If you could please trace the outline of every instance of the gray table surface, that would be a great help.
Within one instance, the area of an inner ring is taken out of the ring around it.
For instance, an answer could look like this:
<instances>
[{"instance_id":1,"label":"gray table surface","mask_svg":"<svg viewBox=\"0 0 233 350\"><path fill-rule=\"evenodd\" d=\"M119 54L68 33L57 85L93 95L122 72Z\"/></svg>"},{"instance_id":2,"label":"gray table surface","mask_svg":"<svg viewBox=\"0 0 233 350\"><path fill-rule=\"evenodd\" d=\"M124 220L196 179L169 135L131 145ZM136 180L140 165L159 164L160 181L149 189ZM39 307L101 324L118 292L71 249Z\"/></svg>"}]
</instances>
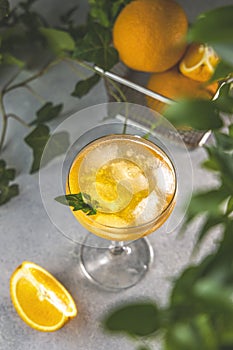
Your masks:
<instances>
[{"instance_id":1,"label":"gray table surface","mask_svg":"<svg viewBox=\"0 0 233 350\"><path fill-rule=\"evenodd\" d=\"M101 318L113 307L124 302L140 298L151 298L161 306L166 304L172 284L172 280L189 264L200 259L215 247L215 241L219 233L215 232L208 238L195 259L191 257L200 222L193 223L182 238L178 238L179 226L172 234L164 235L162 227L156 234L152 234L148 237L155 251L155 257L152 267L143 280L136 286L118 293L109 293L95 287L81 274L76 254L77 246L63 236L51 222L47 215L41 200L38 178L38 174L28 175L32 158L29 148L24 144L23 139L27 132L21 125L12 121L7 135L7 142L3 156L7 159L9 164L17 168L17 179L21 192L19 196L0 208L0 257L1 261L0 286L0 350L53 350L78 349L82 350L107 349L117 349L121 348L129 350L137 348L134 343L122 336L112 336L105 334L101 327ZM78 305L79 315L56 333L41 333L30 328L18 317L11 303L9 292L9 278L17 266L24 260L33 261L44 267L56 276L68 288ZM65 101L65 111L62 117L51 124L53 128L68 115L89 106L107 101L107 95L102 81L86 96L79 100L68 96L77 80L69 66L65 64L60 64L39 80L33 83L33 87L46 98L48 97L55 102ZM31 120L31 114L39 107L39 103L25 91L19 90L7 96L7 104L10 112L23 116L25 120ZM216 183L216 179L200 167L201 162L205 159L205 151L200 148L190 152L194 174L194 189L206 188ZM232 1L181 1L191 20L200 12L207 9L226 4L232 4ZM48 15L52 17L55 1L50 1L47 9ZM155 350L162 348L159 341L153 340L150 347ZM86 6L83 0L80 10L85 12ZM41 8L49 3L43 0Z\"/></svg>"}]
</instances>

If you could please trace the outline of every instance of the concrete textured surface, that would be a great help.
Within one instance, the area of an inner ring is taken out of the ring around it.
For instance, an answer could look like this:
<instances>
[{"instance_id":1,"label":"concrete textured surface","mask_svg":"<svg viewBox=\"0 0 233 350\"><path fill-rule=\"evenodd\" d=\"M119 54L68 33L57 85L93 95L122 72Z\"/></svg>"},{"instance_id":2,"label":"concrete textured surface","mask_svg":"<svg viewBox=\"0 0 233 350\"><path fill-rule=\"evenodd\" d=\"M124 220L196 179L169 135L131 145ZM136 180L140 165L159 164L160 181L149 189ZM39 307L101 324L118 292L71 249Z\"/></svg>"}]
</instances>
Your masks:
<instances>
[{"instance_id":1,"label":"concrete textured surface","mask_svg":"<svg viewBox=\"0 0 233 350\"><path fill-rule=\"evenodd\" d=\"M119 349L132 350L136 348L136 344L122 336L112 336L105 334L101 327L101 319L111 308L126 301L130 301L141 298L151 298L160 305L165 305L172 285L172 280L192 261L191 255L200 222L193 223L182 238L178 238L179 227L172 233L167 235L163 234L163 228L150 235L149 239L155 251L155 257L152 267L143 280L136 286L118 293L110 293L97 288L88 281L81 273L77 256L78 246L65 238L51 222L46 212L41 199L38 178L38 174L32 175L28 174L31 162L31 153L28 147L24 144L23 139L27 132L21 125L11 121L3 157L8 159L9 165L17 167L17 178L21 191L20 195L0 208L0 259L1 263L0 274L0 350L66 350L96 350ZM50 271L65 285L72 294L78 306L79 312L78 316L59 331L54 333L40 333L28 327L17 315L11 303L9 292L9 280L12 273L23 260L33 261ZM89 106L108 101L103 83L99 83L88 95L79 100L67 96L76 81L72 70L66 64L61 64L32 85L45 97L57 102L65 99L65 115ZM32 114L39 106L37 101L24 91L20 90L7 96L7 105L11 112L23 116L25 120L30 120ZM190 152L194 175L194 189L201 189L216 183L216 179L200 167L201 162L205 159L205 152L202 148ZM233 3L227 0L203 1L180 0L191 20L200 12L207 9ZM206 241L195 261L200 259L215 247L215 242L218 232L214 232ZM63 1L49 1L48 15L53 16L53 6ZM160 341L152 341L150 349L161 350ZM60 119L52 123L54 128L64 119L64 115ZM79 10L85 12L86 7L84 0ZM41 9L48 3L44 0Z\"/></svg>"}]
</instances>

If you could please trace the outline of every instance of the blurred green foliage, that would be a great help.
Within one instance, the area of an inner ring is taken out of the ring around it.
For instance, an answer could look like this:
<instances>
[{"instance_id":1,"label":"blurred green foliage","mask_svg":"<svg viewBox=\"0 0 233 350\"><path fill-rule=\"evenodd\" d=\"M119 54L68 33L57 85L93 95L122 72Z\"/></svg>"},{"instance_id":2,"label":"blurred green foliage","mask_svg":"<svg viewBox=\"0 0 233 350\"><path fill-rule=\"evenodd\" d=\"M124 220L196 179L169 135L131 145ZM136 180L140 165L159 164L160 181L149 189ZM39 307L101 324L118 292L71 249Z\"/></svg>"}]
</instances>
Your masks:
<instances>
[{"instance_id":1,"label":"blurred green foliage","mask_svg":"<svg viewBox=\"0 0 233 350\"><path fill-rule=\"evenodd\" d=\"M199 216L203 216L203 223L197 236L196 251L213 227L221 227L222 237L216 250L197 265L186 268L174 282L168 303L165 308L161 308L153 301L143 301L120 306L109 313L105 318L103 322L105 329L110 332L124 332L132 338L132 334L144 347L144 341L149 341L148 335L152 341L158 334L163 336L163 350L228 350L233 349L233 258L232 250L233 244L233 125L232 121L233 105L232 83L233 61L233 6L227 6L201 14L192 25L188 34L188 41L204 42L212 46L221 58L219 65L216 70L214 78L224 78L218 97L212 101L192 100L183 100L170 106L166 112L166 117L176 125L188 125L196 129L203 130L209 129L213 130L214 141L212 145L206 147L207 158L202 166L215 174L219 184L213 188L193 195L186 217L184 228ZM152 330L144 334L139 332L140 324L142 329ZM149 312L154 317L148 317ZM146 349L151 348L148 344ZM137 324L136 328L131 326Z\"/></svg>"},{"instance_id":2,"label":"blurred green foliage","mask_svg":"<svg viewBox=\"0 0 233 350\"><path fill-rule=\"evenodd\" d=\"M215 252L206 257L200 264L186 268L174 283L167 306L163 309L153 301L143 300L137 303L130 302L126 305L122 305L105 317L103 323L106 330L113 332L123 332L141 342L137 350L150 350L149 339L162 334L164 341L163 346L164 350L233 350L233 264L233 126L232 120L233 106L232 82L233 62L233 6L226 6L202 13L190 27L187 40L191 42L204 42L213 47L221 58L212 80L219 79L223 81L217 97L213 101L184 100L170 106L165 115L176 125L188 125L196 129L202 130L213 129L214 144L205 148L207 157L202 166L215 174L219 182L218 186L203 192L194 194L186 218L185 226L201 215L205 218L198 234L196 250L215 225L222 229L222 237ZM14 68L8 80L2 88L0 96L0 107L3 121L0 139L0 154L4 149L8 118L13 117L24 124L23 119L7 113L4 98L10 91L23 87L31 88L30 83L44 75L53 66L61 61L71 61L89 68L92 75L77 82L71 94L74 98L80 98L91 90L102 78L86 62L100 65L103 69L111 69L119 60L117 51L113 48L111 32L114 21L120 10L131 0L89 0L90 8L85 25L77 25L75 20L78 15L78 6L69 9L61 15L59 26L51 26L41 14L35 11L34 4L37 0L27 0L19 2L14 8L10 8L8 0L0 0L0 70L10 66ZM42 153L50 135L50 121L59 116L64 104L54 105L52 101L43 101L28 126L30 129L24 140L34 153L30 173L38 170ZM4 204L19 193L18 185L10 183L15 180L15 169L8 168L4 160L0 160L0 204ZM69 144L68 135L63 133L53 135L53 152L47 161L66 150ZM19 79L21 72L31 73L28 78ZM39 56L39 63L35 70L34 63Z\"/></svg>"}]
</instances>

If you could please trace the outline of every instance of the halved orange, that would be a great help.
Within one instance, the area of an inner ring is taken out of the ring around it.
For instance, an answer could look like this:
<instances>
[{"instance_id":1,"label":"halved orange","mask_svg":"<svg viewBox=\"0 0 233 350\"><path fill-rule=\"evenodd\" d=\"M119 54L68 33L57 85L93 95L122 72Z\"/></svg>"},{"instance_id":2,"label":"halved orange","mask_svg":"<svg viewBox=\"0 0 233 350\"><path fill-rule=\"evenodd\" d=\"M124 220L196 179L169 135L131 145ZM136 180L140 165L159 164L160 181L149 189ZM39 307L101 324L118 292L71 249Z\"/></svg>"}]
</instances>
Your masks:
<instances>
[{"instance_id":1,"label":"halved orange","mask_svg":"<svg viewBox=\"0 0 233 350\"><path fill-rule=\"evenodd\" d=\"M69 319L75 317L77 314L77 309L74 301L71 295L61 283L46 270L34 263L25 261L13 272L10 281L10 293L13 304L20 317L31 327L37 330L47 332L55 331L62 327Z\"/></svg>"},{"instance_id":2,"label":"halved orange","mask_svg":"<svg viewBox=\"0 0 233 350\"><path fill-rule=\"evenodd\" d=\"M219 61L219 58L215 52L211 47L204 44L194 44L196 43L190 45L179 65L180 72L184 75L188 77L201 82L205 82L209 80L212 76Z\"/></svg>"}]
</instances>

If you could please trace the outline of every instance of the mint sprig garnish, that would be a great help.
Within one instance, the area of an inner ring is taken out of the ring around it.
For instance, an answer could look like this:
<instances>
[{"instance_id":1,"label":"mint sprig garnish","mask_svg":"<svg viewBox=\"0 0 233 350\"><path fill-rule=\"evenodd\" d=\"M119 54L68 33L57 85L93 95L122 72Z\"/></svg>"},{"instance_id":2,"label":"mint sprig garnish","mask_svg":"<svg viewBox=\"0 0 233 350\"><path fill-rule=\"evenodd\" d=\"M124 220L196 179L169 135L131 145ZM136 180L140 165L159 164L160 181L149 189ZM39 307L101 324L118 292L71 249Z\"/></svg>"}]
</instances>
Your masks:
<instances>
[{"instance_id":1,"label":"mint sprig garnish","mask_svg":"<svg viewBox=\"0 0 233 350\"><path fill-rule=\"evenodd\" d=\"M56 201L64 205L69 205L67 206L73 207L73 211L76 211L81 210L88 215L94 215L97 213L96 208L99 204L95 201L91 201L91 198L89 194L83 193L79 192L81 193L75 194L62 195L55 198Z\"/></svg>"}]
</instances>

